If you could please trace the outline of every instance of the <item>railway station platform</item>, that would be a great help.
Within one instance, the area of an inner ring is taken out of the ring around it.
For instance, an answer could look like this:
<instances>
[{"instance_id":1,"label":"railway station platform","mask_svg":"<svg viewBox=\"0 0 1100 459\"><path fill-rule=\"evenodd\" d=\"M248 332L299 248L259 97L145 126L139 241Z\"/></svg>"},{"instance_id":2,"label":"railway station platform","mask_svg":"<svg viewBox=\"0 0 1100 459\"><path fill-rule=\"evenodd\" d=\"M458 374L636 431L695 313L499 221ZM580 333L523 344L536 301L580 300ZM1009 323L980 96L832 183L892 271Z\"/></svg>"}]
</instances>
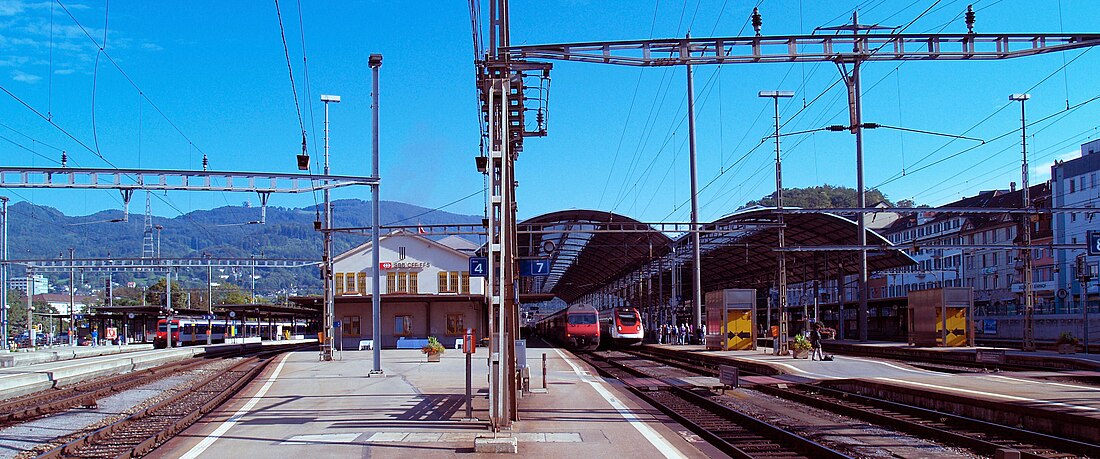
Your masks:
<instances>
[{"instance_id":1,"label":"railway station platform","mask_svg":"<svg viewBox=\"0 0 1100 459\"><path fill-rule=\"evenodd\" d=\"M1087 439L1095 443L1100 438L1100 372L1084 369L1100 362L1100 356L1093 355L978 348L999 356L1003 350L1007 362L1023 360L1046 363L1065 370L1026 371L973 369L948 369L919 365L914 353L941 353L961 363L966 355L974 363L976 348L914 348L901 343L862 343L826 341L822 348L835 357L833 361L812 360L773 355L770 348L744 351L706 351L703 346L679 345L651 345L647 347L666 352L678 352L713 357L718 363L724 360L758 376L741 376L744 384L812 383L891 399L895 401L950 411L989 420L1009 418L1037 422L1043 419L1077 417L1080 421L1073 431L1058 433L1070 438ZM841 351L839 344L848 349L870 348L872 357L832 354Z\"/></svg>"},{"instance_id":2,"label":"railway station platform","mask_svg":"<svg viewBox=\"0 0 1100 459\"><path fill-rule=\"evenodd\" d=\"M0 399L15 397L59 386L77 383L94 378L128 373L231 348L246 346L237 344L214 344L207 346L193 346L168 349L153 349L151 345L140 345L50 348L31 352L14 353L0 357L12 357L13 366L0 367ZM284 341L265 341L262 345L280 345L313 342L317 340Z\"/></svg>"},{"instance_id":3,"label":"railway station platform","mask_svg":"<svg viewBox=\"0 0 1100 459\"><path fill-rule=\"evenodd\" d=\"M16 351L4 353L0 353L0 368L6 368L31 365L66 360L149 350L153 349L153 344L129 344L127 345L95 346L62 346L44 347L31 351Z\"/></svg>"},{"instance_id":4,"label":"railway station platform","mask_svg":"<svg viewBox=\"0 0 1100 459\"><path fill-rule=\"evenodd\" d=\"M343 351L334 362L319 362L316 352L289 353L272 363L266 372L234 399L150 454L155 458L249 457L262 450L271 457L304 457L441 458L476 455L475 437L494 437L487 425L487 349L478 348L472 362L474 420L465 420L465 355L449 349L438 363L429 363L419 350L382 349L382 375L370 375L373 351ZM599 378L576 358L553 349L532 347L527 349L529 362L533 363L531 385L535 393L524 394L518 401L521 421L499 436L516 438L520 457L659 457L682 458L725 457L720 453L679 433L687 430L634 397L620 386ZM542 353L547 354L547 390L542 393Z\"/></svg>"}]
</instances>

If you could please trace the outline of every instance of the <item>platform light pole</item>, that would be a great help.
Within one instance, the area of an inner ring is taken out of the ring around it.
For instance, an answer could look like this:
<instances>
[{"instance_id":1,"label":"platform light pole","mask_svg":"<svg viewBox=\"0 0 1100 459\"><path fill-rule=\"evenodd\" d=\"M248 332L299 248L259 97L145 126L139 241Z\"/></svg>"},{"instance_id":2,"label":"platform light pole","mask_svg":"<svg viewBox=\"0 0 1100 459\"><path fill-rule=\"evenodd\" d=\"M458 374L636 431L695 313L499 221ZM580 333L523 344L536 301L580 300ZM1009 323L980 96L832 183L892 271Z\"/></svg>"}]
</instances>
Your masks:
<instances>
[{"instance_id":1,"label":"platform light pole","mask_svg":"<svg viewBox=\"0 0 1100 459\"><path fill-rule=\"evenodd\" d=\"M9 198L5 196L0 196L0 230L0 339L2 339L2 348L9 351L8 320L8 300L7 296L8 286L7 228L8 224L7 211L7 205Z\"/></svg>"},{"instance_id":2,"label":"platform light pole","mask_svg":"<svg viewBox=\"0 0 1100 459\"><path fill-rule=\"evenodd\" d=\"M1025 212L1021 219L1021 228L1023 236L1023 248L1021 253L1024 264L1024 293L1025 313L1022 349L1026 351L1035 351L1035 345L1033 331L1033 312L1034 308L1033 289L1033 279L1031 249L1031 221L1029 212ZM1026 142L1026 121L1025 102L1030 98L1030 94L1024 93L1022 94L1011 94L1008 100L1020 102L1021 114L1022 176L1022 207L1027 211L1032 208L1029 195L1028 164ZM1087 308L1087 295L1085 295L1086 300L1085 304Z\"/></svg>"},{"instance_id":3,"label":"platform light pole","mask_svg":"<svg viewBox=\"0 0 1100 459\"><path fill-rule=\"evenodd\" d=\"M774 129L775 145L776 206L778 227L778 250L777 257L778 267L777 271L778 287L779 335L780 344L778 349L780 355L786 355L788 351L789 319L787 308L787 287L785 254L784 250L785 244L785 231L783 217L781 154L780 145L780 123L779 98L791 98L795 94L791 91L759 91L758 96L762 98L772 98L774 102L775 131Z\"/></svg>"},{"instance_id":4,"label":"platform light pole","mask_svg":"<svg viewBox=\"0 0 1100 459\"><path fill-rule=\"evenodd\" d=\"M380 313L379 241L380 223L379 150L379 69L382 64L382 54L370 54L368 63L372 71L372 177L375 181L370 185L372 192L372 311L373 366L368 375L383 374L381 367L381 352L380 331L381 325Z\"/></svg>"},{"instance_id":5,"label":"platform light pole","mask_svg":"<svg viewBox=\"0 0 1100 459\"><path fill-rule=\"evenodd\" d=\"M75 248L69 248L70 256L70 277L69 282L70 286L69 311L69 342L70 346L75 346L78 344L75 339L76 335L75 314L75 287L76 283L75 272Z\"/></svg>"},{"instance_id":6,"label":"platform light pole","mask_svg":"<svg viewBox=\"0 0 1100 459\"><path fill-rule=\"evenodd\" d=\"M691 225L693 253L693 281L692 286L693 296L692 313L694 330L701 330L703 321L702 316L703 310L701 276L701 239L698 223L699 216L698 211L698 200L696 146L693 73L693 66L689 64L686 66L687 84L687 102L689 133L689 152L690 182L691 194L690 198L691 208ZM690 39L690 33L686 38Z\"/></svg>"},{"instance_id":7,"label":"platform light pole","mask_svg":"<svg viewBox=\"0 0 1100 459\"><path fill-rule=\"evenodd\" d=\"M327 187L323 192L324 209L323 238L323 249L324 273L323 277L325 312L325 341L331 343L334 333L334 298L332 253L333 249L333 237L331 232L332 224L332 213L329 189ZM324 104L325 109L324 132L324 174L329 175L329 103L340 103L341 96L321 94L320 99ZM327 347L322 346L324 360L328 361L332 360L332 349L331 344Z\"/></svg>"}]
</instances>

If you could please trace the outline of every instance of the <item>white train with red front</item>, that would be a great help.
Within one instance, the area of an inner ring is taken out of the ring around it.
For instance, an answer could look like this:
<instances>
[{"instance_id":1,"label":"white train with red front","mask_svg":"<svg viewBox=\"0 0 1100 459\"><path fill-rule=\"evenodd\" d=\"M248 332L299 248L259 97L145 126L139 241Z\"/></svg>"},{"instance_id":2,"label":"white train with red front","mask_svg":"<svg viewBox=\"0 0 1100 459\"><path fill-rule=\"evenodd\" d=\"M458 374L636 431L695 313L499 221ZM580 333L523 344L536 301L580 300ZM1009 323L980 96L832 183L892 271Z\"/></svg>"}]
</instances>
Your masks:
<instances>
[{"instance_id":1,"label":"white train with red front","mask_svg":"<svg viewBox=\"0 0 1100 459\"><path fill-rule=\"evenodd\" d=\"M613 308L600 311L588 304L578 304L563 309L541 320L535 327L543 337L553 340L566 347L574 349L590 350L600 347L635 345L641 343L644 334L639 313L636 308Z\"/></svg>"},{"instance_id":2,"label":"white train with red front","mask_svg":"<svg viewBox=\"0 0 1100 459\"><path fill-rule=\"evenodd\" d=\"M639 311L635 308L621 307L601 310L599 316L601 343L603 347L616 347L638 345L642 342L644 335L643 327Z\"/></svg>"}]
</instances>

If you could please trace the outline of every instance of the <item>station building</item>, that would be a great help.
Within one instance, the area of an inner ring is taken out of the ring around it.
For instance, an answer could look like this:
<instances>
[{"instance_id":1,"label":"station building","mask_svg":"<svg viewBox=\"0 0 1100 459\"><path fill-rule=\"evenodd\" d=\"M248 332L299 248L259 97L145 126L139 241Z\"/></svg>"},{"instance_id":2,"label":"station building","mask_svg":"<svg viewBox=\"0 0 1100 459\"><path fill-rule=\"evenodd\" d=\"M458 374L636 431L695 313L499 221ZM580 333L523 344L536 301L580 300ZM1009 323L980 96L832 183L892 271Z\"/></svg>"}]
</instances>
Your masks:
<instances>
[{"instance_id":1,"label":"station building","mask_svg":"<svg viewBox=\"0 0 1100 459\"><path fill-rule=\"evenodd\" d=\"M421 347L420 341L434 336L447 347L453 347L456 340L460 340L467 329L472 329L477 340L485 337L488 321L484 305L484 289L482 279L469 277L469 258L477 250L477 245L458 236L451 236L437 241L412 232L398 231L380 237L379 266L372 266L372 244L368 242L334 257L335 320L341 323L335 332L338 349L357 349L360 341L372 339L372 298L371 279L374 269L378 269L380 276L381 327L379 339L382 348Z\"/></svg>"}]
</instances>

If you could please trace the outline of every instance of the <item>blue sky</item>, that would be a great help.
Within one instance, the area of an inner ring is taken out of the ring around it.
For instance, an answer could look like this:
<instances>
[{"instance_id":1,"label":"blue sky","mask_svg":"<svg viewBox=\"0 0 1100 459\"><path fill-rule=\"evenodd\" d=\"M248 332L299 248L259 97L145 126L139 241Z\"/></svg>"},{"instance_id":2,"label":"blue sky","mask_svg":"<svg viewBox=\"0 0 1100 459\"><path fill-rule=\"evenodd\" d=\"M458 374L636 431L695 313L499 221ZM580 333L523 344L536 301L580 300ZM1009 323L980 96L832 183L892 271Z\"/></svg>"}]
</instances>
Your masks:
<instances>
[{"instance_id":1,"label":"blue sky","mask_svg":"<svg viewBox=\"0 0 1100 459\"><path fill-rule=\"evenodd\" d=\"M0 85L119 167L199 169L205 151L214 170L294 171L301 138L274 2L149 1L0 1ZM383 199L437 208L478 192L485 182L474 166L479 140L470 20L466 1L302 2L300 23L297 2L282 0L280 6L297 92L315 164L320 162L323 131L322 93L343 96L341 104L331 106L333 174L370 174L370 53L383 53L381 102ZM995 62L872 63L864 66L864 121L996 140L960 154L975 143L881 129L865 134L866 183L880 188L890 199L937 205L1019 180L1019 133L1019 106L1006 100L1009 93L1029 92L1028 119L1051 118L1028 129L1034 183L1047 179L1051 161L1076 155L1080 143L1097 138L1100 100L1066 112L1065 108L1100 96L1096 81L1100 51L1077 51ZM645 221L686 221L689 213L684 68L634 68L555 61L550 92L549 136L529 139L517 165L520 218L573 207L611 210ZM771 100L756 97L759 90L795 90L798 95L780 105L787 132L847 122L846 96L834 64L705 65L696 71L699 183L702 220L713 220L774 190L773 145L760 142L773 128ZM517 44L673 37L749 35L748 16L756 2L719 0L653 1L516 0L512 2L512 41ZM862 21L908 27L913 33L962 33L966 1L863 0L859 1L760 0L764 35L810 33L816 27L845 23L857 6ZM9 166L55 166L64 148L73 167L109 167L106 163L7 94L0 96L0 163ZM1100 4L1083 0L976 0L977 33L1094 32ZM784 185L792 188L825 184L855 187L854 138L841 132L784 137ZM58 208L72 216L122 207L114 191L0 190L0 194ZM170 193L153 200L153 212L160 216L258 200L250 194ZM445 208L451 212L481 214L485 200L478 194ZM311 206L317 196L272 196L270 206ZM100 43L106 30L106 51L125 75L101 54L96 70L97 48L69 13ZM368 188L336 190L333 197L370 199ZM130 210L141 213L144 201L137 197ZM310 79L303 64L302 27ZM155 104L144 101L126 76Z\"/></svg>"}]
</instances>

